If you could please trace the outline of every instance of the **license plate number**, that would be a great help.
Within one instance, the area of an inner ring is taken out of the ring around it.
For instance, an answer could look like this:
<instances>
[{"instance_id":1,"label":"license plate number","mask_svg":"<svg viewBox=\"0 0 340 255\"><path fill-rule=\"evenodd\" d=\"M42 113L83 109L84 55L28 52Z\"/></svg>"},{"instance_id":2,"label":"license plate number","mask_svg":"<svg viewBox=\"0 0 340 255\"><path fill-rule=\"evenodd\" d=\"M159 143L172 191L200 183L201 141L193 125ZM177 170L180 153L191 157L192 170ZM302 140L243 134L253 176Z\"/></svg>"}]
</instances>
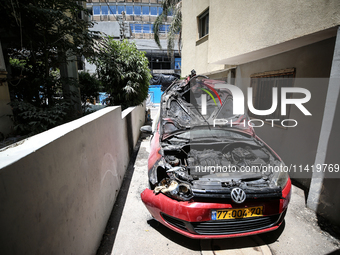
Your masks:
<instances>
[{"instance_id":1,"label":"license plate number","mask_svg":"<svg viewBox=\"0 0 340 255\"><path fill-rule=\"evenodd\" d=\"M234 219L246 218L251 217L256 217L263 216L263 206L259 206L257 207L241 208L233 209L213 210L212 213L211 219L214 220Z\"/></svg>"}]
</instances>

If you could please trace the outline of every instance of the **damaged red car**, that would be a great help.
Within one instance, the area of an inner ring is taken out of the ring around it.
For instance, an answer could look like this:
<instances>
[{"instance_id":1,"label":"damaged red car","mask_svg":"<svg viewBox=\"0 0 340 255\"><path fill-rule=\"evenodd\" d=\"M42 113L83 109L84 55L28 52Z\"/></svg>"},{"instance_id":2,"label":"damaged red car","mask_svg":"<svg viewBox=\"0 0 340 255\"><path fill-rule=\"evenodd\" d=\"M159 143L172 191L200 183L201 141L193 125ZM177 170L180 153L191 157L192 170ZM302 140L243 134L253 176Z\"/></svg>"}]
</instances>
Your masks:
<instances>
[{"instance_id":1,"label":"damaged red car","mask_svg":"<svg viewBox=\"0 0 340 255\"><path fill-rule=\"evenodd\" d=\"M233 97L231 91L224 86L225 82L217 80L211 80L207 77L195 75L174 83L163 93L158 114L153 123L153 129L149 126L142 127L142 131L149 130L152 134L150 146L151 150L148 160L148 169L149 187L144 190L141 195L142 200L149 211L155 219L167 227L181 234L191 238L223 238L244 236L263 233L277 229L283 221L289 203L291 191L291 182L287 172L283 171L284 163L272 149L255 134L253 127L249 124L247 115L233 115Z\"/></svg>"}]
</instances>

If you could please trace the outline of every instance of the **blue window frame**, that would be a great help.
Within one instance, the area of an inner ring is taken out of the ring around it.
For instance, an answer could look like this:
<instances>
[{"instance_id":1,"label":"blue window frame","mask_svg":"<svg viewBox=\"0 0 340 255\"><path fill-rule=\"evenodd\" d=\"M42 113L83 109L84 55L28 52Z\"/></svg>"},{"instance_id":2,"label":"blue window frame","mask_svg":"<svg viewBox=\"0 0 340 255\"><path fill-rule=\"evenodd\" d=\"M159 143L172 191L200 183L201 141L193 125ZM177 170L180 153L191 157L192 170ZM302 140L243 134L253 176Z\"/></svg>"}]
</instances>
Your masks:
<instances>
[{"instance_id":1,"label":"blue window frame","mask_svg":"<svg viewBox=\"0 0 340 255\"><path fill-rule=\"evenodd\" d=\"M118 6L118 13L120 16L123 11L125 12L125 6Z\"/></svg>"},{"instance_id":2,"label":"blue window frame","mask_svg":"<svg viewBox=\"0 0 340 255\"><path fill-rule=\"evenodd\" d=\"M165 25L160 25L159 29L160 33L165 33Z\"/></svg>"},{"instance_id":3,"label":"blue window frame","mask_svg":"<svg viewBox=\"0 0 340 255\"><path fill-rule=\"evenodd\" d=\"M166 33L168 31L169 27L169 25L161 25L160 28L160 33Z\"/></svg>"},{"instance_id":4,"label":"blue window frame","mask_svg":"<svg viewBox=\"0 0 340 255\"><path fill-rule=\"evenodd\" d=\"M150 24L143 24L143 33L151 33L150 28Z\"/></svg>"},{"instance_id":5,"label":"blue window frame","mask_svg":"<svg viewBox=\"0 0 340 255\"><path fill-rule=\"evenodd\" d=\"M162 7L158 7L158 12L159 16L161 13L162 15L163 9Z\"/></svg>"},{"instance_id":6,"label":"blue window frame","mask_svg":"<svg viewBox=\"0 0 340 255\"><path fill-rule=\"evenodd\" d=\"M93 6L93 15L100 15L100 6Z\"/></svg>"},{"instance_id":7,"label":"blue window frame","mask_svg":"<svg viewBox=\"0 0 340 255\"><path fill-rule=\"evenodd\" d=\"M173 15L173 11L174 10L170 9L167 14L167 16L172 16Z\"/></svg>"},{"instance_id":8,"label":"blue window frame","mask_svg":"<svg viewBox=\"0 0 340 255\"><path fill-rule=\"evenodd\" d=\"M108 6L101 6L102 15L108 15Z\"/></svg>"},{"instance_id":9,"label":"blue window frame","mask_svg":"<svg viewBox=\"0 0 340 255\"><path fill-rule=\"evenodd\" d=\"M141 6L134 6L134 14L137 15L141 15Z\"/></svg>"},{"instance_id":10,"label":"blue window frame","mask_svg":"<svg viewBox=\"0 0 340 255\"><path fill-rule=\"evenodd\" d=\"M131 15L133 14L133 6L126 6L126 14Z\"/></svg>"},{"instance_id":11,"label":"blue window frame","mask_svg":"<svg viewBox=\"0 0 340 255\"><path fill-rule=\"evenodd\" d=\"M151 15L157 15L157 7L150 7Z\"/></svg>"},{"instance_id":12,"label":"blue window frame","mask_svg":"<svg viewBox=\"0 0 340 255\"><path fill-rule=\"evenodd\" d=\"M116 6L114 5L110 5L109 11L111 12L109 13L115 15L117 12Z\"/></svg>"},{"instance_id":13,"label":"blue window frame","mask_svg":"<svg viewBox=\"0 0 340 255\"><path fill-rule=\"evenodd\" d=\"M134 29L135 33L142 33L142 25L140 24L134 24Z\"/></svg>"},{"instance_id":14,"label":"blue window frame","mask_svg":"<svg viewBox=\"0 0 340 255\"><path fill-rule=\"evenodd\" d=\"M149 15L149 6L142 6L142 14L145 15Z\"/></svg>"}]
</instances>

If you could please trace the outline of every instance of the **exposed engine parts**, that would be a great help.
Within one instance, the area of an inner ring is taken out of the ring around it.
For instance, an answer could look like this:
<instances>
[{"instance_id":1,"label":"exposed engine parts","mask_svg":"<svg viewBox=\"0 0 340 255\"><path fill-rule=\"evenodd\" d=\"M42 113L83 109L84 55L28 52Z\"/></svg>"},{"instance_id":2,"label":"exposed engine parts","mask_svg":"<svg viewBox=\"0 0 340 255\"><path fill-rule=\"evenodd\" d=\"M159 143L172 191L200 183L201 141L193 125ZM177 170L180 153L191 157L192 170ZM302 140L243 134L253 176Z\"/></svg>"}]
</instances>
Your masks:
<instances>
[{"instance_id":1,"label":"exposed engine parts","mask_svg":"<svg viewBox=\"0 0 340 255\"><path fill-rule=\"evenodd\" d=\"M264 188L262 189L277 187L272 183L270 178L271 172L269 171L264 172L265 167L282 163L272 155L266 148L250 143L230 143L223 146L219 149L211 145L209 149L196 147L185 145L179 150L168 150L164 156L166 169L164 169L166 173L166 177L159 181L154 190L155 193L161 193L170 195L179 200L188 200L195 196L195 194L209 190L214 190L219 189L226 192L230 189L237 187L252 189L253 188ZM247 168L251 171L242 171Z\"/></svg>"},{"instance_id":2,"label":"exposed engine parts","mask_svg":"<svg viewBox=\"0 0 340 255\"><path fill-rule=\"evenodd\" d=\"M173 196L180 200L188 200L192 198L193 197L190 185L186 183L178 183L177 181L173 180L170 181L170 183L164 179L163 180L160 186L155 187L154 191L156 194L160 192L164 193L164 194L168 193Z\"/></svg>"}]
</instances>

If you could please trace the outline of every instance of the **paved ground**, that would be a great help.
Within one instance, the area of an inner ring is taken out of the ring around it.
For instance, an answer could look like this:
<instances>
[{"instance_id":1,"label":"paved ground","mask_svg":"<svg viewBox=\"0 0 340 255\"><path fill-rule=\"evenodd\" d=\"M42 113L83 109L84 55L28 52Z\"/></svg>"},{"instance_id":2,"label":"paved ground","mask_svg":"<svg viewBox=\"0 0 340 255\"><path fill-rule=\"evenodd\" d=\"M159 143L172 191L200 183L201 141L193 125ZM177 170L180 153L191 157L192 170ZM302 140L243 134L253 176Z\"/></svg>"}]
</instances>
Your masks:
<instances>
[{"instance_id":1,"label":"paved ground","mask_svg":"<svg viewBox=\"0 0 340 255\"><path fill-rule=\"evenodd\" d=\"M116 222L109 229L106 239L111 239L112 244L107 247L111 247L100 254L137 254L141 255L158 254L201 254L205 255L216 254L306 254L316 255L320 254L340 254L340 242L335 238L326 232L320 229L320 221L311 210L305 208L305 200L304 191L293 185L293 192L291 202L286 217L285 221L280 228L276 231L252 237L202 241L198 240L193 240L180 235L168 229L153 219L141 201L140 194L147 186L147 171L146 167L149 150L149 140L144 138L141 142L138 154L134 166L130 168L128 175L132 176L130 184L128 176L127 184L123 185L122 190L112 217L111 221Z\"/></svg>"},{"instance_id":2,"label":"paved ground","mask_svg":"<svg viewBox=\"0 0 340 255\"><path fill-rule=\"evenodd\" d=\"M199 240L194 240L175 234L170 230L166 228L153 219L142 202L139 194L148 186L147 173L146 167L149 150L149 140L144 140L141 145L134 167L134 171L120 223L119 227L113 248L112 254L138 254L142 255L157 254L200 254L200 244Z\"/></svg>"}]
</instances>

